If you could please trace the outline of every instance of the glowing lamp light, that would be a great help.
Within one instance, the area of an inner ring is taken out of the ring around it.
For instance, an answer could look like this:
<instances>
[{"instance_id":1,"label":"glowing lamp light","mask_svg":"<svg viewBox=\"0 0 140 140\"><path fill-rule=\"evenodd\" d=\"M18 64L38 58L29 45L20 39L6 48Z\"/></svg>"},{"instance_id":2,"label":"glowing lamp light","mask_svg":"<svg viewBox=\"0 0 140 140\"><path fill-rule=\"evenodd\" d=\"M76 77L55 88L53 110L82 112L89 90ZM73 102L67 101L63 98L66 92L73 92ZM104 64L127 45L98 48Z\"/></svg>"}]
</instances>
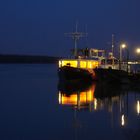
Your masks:
<instances>
[{"instance_id":1,"label":"glowing lamp light","mask_svg":"<svg viewBox=\"0 0 140 140\"><path fill-rule=\"evenodd\" d=\"M122 44L121 47L122 48L126 48L126 44Z\"/></svg>"},{"instance_id":2,"label":"glowing lamp light","mask_svg":"<svg viewBox=\"0 0 140 140\"><path fill-rule=\"evenodd\" d=\"M136 53L140 54L140 48L137 48L136 51Z\"/></svg>"}]
</instances>

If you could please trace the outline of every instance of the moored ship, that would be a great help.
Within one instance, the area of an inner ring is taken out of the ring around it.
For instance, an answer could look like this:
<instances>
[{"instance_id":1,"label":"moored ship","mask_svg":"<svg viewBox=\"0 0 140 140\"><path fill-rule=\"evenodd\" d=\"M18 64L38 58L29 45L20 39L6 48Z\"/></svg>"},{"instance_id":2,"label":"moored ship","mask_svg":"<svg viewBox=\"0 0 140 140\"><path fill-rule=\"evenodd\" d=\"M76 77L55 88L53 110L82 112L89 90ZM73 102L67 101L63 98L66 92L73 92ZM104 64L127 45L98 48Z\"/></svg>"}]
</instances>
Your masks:
<instances>
[{"instance_id":1,"label":"moored ship","mask_svg":"<svg viewBox=\"0 0 140 140\"><path fill-rule=\"evenodd\" d=\"M68 59L63 59L59 60L59 70L58 68L59 81L67 81L71 82L84 80L85 81L96 80L96 76L94 70L92 69L98 68L100 64L99 59L100 58L93 58L94 54L98 53L96 49L92 49L88 50L88 48L84 49L77 49L77 42L80 38L81 37L87 36L87 33L78 32L77 29L77 23L76 25L76 31L71 33L68 33L68 35L74 39L74 45L75 43L73 54L74 52L74 56L72 58Z\"/></svg>"},{"instance_id":2,"label":"moored ship","mask_svg":"<svg viewBox=\"0 0 140 140\"><path fill-rule=\"evenodd\" d=\"M99 68L99 67L101 64L101 59L103 59L103 55L104 51L102 50L92 49L88 50L87 51L87 47L86 49L82 49L83 54L82 55L77 57L78 58L64 59L59 60L59 68L58 72L60 80L70 80L68 81L73 80L71 81L76 80L83 80L83 79L88 81L89 80L95 80L97 79L96 75L94 71L95 68ZM94 55L100 52L102 52L102 56L98 57L100 56ZM88 56L84 54L88 51Z\"/></svg>"}]
</instances>

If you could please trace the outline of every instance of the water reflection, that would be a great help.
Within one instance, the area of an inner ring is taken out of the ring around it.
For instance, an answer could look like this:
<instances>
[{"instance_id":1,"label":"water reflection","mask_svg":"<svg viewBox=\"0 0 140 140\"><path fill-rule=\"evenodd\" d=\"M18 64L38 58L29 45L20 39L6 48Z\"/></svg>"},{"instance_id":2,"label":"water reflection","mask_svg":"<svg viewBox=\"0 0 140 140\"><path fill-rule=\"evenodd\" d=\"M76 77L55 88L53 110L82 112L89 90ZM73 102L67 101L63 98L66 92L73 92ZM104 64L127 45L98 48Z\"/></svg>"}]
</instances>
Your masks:
<instances>
[{"instance_id":1,"label":"water reflection","mask_svg":"<svg viewBox=\"0 0 140 140\"><path fill-rule=\"evenodd\" d=\"M140 110L140 101L138 99L137 104L137 113L139 116Z\"/></svg>"},{"instance_id":2,"label":"water reflection","mask_svg":"<svg viewBox=\"0 0 140 140\"><path fill-rule=\"evenodd\" d=\"M113 126L117 123L121 127L127 127L132 120L133 120L134 116L139 116L140 112L140 91L136 91L131 88L127 85L108 85L105 83L96 83L84 84L84 86L82 82L81 86L79 85L73 84L73 86L65 83L66 84L59 83L58 88L59 93L58 96L59 104L63 106L70 106L75 109L79 110L87 110L91 112L95 112L102 111L103 113L108 112L110 115L111 125Z\"/></svg>"},{"instance_id":3,"label":"water reflection","mask_svg":"<svg viewBox=\"0 0 140 140\"><path fill-rule=\"evenodd\" d=\"M124 126L125 125L125 121L124 114L122 114L121 119L121 125Z\"/></svg>"},{"instance_id":4,"label":"water reflection","mask_svg":"<svg viewBox=\"0 0 140 140\"><path fill-rule=\"evenodd\" d=\"M81 84L81 86L82 88L79 87L79 85L74 84L72 89L72 86L70 89L70 85L66 84L68 85L63 85L63 87L60 83L59 86L59 104L65 105L69 105L80 110L80 109L85 108L85 109L88 108L91 110L92 110L94 102L98 102L94 100L96 100L96 99L94 95L95 91L96 84L89 84L85 85ZM96 103L95 106L97 106Z\"/></svg>"}]
</instances>

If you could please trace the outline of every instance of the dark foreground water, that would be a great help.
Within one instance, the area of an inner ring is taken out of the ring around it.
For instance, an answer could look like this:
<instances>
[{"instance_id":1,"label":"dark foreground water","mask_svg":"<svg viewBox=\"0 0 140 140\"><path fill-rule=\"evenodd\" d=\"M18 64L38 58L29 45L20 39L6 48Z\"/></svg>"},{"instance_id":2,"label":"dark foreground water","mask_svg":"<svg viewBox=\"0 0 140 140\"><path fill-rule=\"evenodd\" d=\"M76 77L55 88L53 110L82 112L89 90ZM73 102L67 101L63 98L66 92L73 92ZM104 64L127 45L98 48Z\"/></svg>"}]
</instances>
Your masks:
<instances>
[{"instance_id":1,"label":"dark foreground water","mask_svg":"<svg viewBox=\"0 0 140 140\"><path fill-rule=\"evenodd\" d=\"M57 70L57 66L52 64L48 65L25 65L16 64L12 65L0 65L0 139L3 140L100 140L104 139L113 140L140 140L140 99L139 88L133 89L128 86L113 86L101 84L101 85L95 83L87 86L83 85L80 88L79 85L69 85L65 87L65 83L58 83Z\"/></svg>"}]
</instances>

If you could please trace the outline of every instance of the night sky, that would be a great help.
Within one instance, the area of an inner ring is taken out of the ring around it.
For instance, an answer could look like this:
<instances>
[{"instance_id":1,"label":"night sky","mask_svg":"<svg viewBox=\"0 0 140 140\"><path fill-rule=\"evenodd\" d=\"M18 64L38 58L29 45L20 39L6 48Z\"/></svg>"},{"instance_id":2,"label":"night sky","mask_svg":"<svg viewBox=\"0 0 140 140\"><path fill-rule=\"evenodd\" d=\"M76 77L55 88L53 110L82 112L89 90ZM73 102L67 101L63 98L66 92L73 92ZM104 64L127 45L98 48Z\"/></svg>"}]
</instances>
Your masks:
<instances>
[{"instance_id":1,"label":"night sky","mask_svg":"<svg viewBox=\"0 0 140 140\"><path fill-rule=\"evenodd\" d=\"M107 49L107 50L111 49L110 41L111 43L111 37L112 33L115 34L116 46L116 51L120 42L126 42L133 55L134 48L140 46L140 0L1 0L0 3L0 54L31 54L38 55L61 56L65 56L69 55L70 49L74 48L74 43L72 39L64 35L64 33L68 33L74 31L76 20L78 23L78 29L81 33L86 31L85 26L87 26L88 37L80 39L80 42L78 47L83 48L86 46L94 48Z\"/></svg>"}]
</instances>

